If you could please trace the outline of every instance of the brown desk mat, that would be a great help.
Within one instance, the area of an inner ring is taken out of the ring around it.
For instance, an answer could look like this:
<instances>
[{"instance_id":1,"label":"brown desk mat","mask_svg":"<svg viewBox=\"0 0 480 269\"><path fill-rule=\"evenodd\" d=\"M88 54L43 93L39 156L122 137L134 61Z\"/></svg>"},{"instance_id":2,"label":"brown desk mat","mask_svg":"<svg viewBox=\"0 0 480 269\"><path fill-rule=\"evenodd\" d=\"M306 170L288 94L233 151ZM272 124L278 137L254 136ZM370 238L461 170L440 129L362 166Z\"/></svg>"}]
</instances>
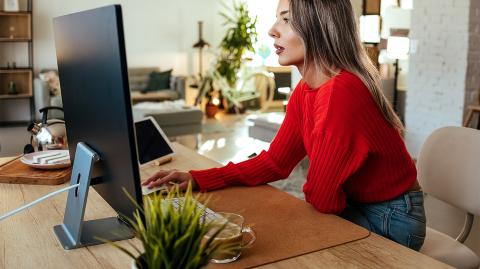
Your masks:
<instances>
[{"instance_id":1,"label":"brown desk mat","mask_svg":"<svg viewBox=\"0 0 480 269\"><path fill-rule=\"evenodd\" d=\"M30 184L45 185L56 185L61 184L65 182L70 179L71 172L71 168L58 169L52 170L44 170L32 168L22 163L19 158L16 159L1 166L0 167L0 183Z\"/></svg>"},{"instance_id":2,"label":"brown desk mat","mask_svg":"<svg viewBox=\"0 0 480 269\"><path fill-rule=\"evenodd\" d=\"M252 225L258 238L251 248L244 250L239 260L229 264L210 264L207 268L248 268L262 265L286 259L361 239L369 236L369 231L334 215L323 214L315 210L311 205L284 192L267 185L255 187L233 187L212 192L208 207L217 212L234 212L244 216L246 225Z\"/></svg>"}]
</instances>

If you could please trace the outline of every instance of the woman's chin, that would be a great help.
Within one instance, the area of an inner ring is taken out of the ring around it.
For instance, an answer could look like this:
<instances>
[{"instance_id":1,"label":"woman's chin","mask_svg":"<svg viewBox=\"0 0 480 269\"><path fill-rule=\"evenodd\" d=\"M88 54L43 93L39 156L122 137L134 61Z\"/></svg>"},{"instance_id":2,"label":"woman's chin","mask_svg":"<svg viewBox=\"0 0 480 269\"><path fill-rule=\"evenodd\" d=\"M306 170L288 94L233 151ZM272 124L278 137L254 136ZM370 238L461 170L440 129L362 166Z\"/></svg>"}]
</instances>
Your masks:
<instances>
[{"instance_id":1,"label":"woman's chin","mask_svg":"<svg viewBox=\"0 0 480 269\"><path fill-rule=\"evenodd\" d=\"M281 55L278 59L278 63L282 66L287 66L292 65L291 61L289 59L283 58Z\"/></svg>"},{"instance_id":2,"label":"woman's chin","mask_svg":"<svg viewBox=\"0 0 480 269\"><path fill-rule=\"evenodd\" d=\"M280 55L278 59L278 63L282 66L295 66L299 67L299 66L303 65L304 59L299 57L291 58L293 57L288 57L281 55Z\"/></svg>"}]
</instances>

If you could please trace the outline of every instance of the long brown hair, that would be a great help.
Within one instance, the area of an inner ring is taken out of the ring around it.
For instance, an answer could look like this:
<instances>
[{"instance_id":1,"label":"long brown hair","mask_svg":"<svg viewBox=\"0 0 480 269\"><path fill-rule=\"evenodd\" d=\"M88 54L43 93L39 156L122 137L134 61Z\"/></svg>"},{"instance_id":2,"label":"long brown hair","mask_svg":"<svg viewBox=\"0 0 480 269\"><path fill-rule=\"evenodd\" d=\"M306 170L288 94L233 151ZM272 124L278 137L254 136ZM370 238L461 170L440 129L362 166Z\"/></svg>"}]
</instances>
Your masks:
<instances>
[{"instance_id":1,"label":"long brown hair","mask_svg":"<svg viewBox=\"0 0 480 269\"><path fill-rule=\"evenodd\" d=\"M366 86L368 88L386 120L395 128L401 132L404 128L402 123L383 93L381 89L380 78L379 72L369 59L360 41L357 24L355 20L353 9L350 0L290 0L289 5L289 12L291 15L291 23L292 27L299 35L303 41L305 49L305 59L304 68L308 68L312 64L320 70L324 71L328 74L333 74L333 68L337 68L346 70L358 76Z\"/></svg>"}]
</instances>

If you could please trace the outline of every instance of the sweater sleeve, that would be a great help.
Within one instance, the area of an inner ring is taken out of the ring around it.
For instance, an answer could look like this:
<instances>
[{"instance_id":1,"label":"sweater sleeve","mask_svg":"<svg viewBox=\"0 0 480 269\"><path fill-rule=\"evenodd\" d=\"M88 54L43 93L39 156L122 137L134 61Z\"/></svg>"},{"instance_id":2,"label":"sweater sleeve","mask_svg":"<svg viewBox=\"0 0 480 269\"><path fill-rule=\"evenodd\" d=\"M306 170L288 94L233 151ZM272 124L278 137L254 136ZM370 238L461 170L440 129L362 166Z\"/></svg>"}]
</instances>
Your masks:
<instances>
[{"instance_id":1,"label":"sweater sleeve","mask_svg":"<svg viewBox=\"0 0 480 269\"><path fill-rule=\"evenodd\" d=\"M263 184L281 179L287 178L298 162L303 159L306 154L300 130L300 124L298 121L296 89L291 97L287 107L285 118L279 130L267 151L262 151L258 156L236 164L231 162L224 167L201 170L193 170L189 171L199 186L201 191L213 190L230 185L247 185L251 186Z\"/></svg>"}]
</instances>

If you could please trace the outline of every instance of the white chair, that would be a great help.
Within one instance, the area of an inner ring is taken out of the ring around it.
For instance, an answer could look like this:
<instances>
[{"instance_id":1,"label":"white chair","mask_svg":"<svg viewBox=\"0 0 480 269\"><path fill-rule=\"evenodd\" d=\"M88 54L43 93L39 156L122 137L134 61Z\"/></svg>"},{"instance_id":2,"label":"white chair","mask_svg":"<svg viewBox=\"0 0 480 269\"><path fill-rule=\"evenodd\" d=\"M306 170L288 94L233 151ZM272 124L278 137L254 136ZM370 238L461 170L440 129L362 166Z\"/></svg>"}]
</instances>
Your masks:
<instances>
[{"instance_id":1,"label":"white chair","mask_svg":"<svg viewBox=\"0 0 480 269\"><path fill-rule=\"evenodd\" d=\"M425 243L420 252L457 268L478 268L480 264L480 259L473 251L463 244L467 238L472 227L474 215L480 215L480 201L478 197L480 190L480 131L473 129L461 127L445 127L434 131L427 139L420 152L417 164L418 178L425 193L449 204L457 208L467 212L465 224L462 230L456 239L436 230L427 227Z\"/></svg>"}]
</instances>

